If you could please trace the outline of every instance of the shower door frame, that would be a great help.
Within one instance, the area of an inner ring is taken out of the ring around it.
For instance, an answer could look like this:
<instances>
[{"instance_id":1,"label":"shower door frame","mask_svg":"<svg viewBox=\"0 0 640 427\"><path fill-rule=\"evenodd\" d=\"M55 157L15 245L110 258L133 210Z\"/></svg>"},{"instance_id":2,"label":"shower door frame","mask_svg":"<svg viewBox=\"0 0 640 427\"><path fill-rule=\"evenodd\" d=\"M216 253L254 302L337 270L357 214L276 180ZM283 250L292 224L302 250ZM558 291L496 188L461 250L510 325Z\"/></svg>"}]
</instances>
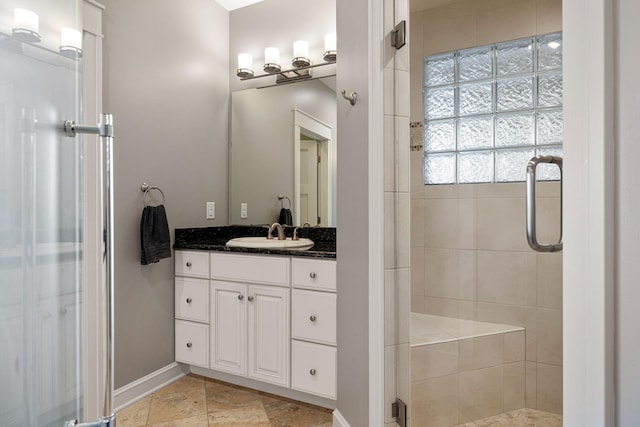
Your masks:
<instances>
[{"instance_id":1,"label":"shower door frame","mask_svg":"<svg viewBox=\"0 0 640 427\"><path fill-rule=\"evenodd\" d=\"M83 215L85 219L83 232L84 242L83 291L85 295L83 330L84 342L83 356L85 360L84 369L85 420L95 420L101 418L104 400L104 372L106 368L103 360L106 326L101 316L102 296L99 284L102 283L102 223L101 218L102 206L101 193L99 136L86 134L81 136L83 147L83 163L84 211ZM105 6L93 0L82 0L83 42L82 123L95 123L103 110L102 96L102 16Z\"/></svg>"},{"instance_id":2,"label":"shower door frame","mask_svg":"<svg viewBox=\"0 0 640 427\"><path fill-rule=\"evenodd\" d=\"M563 378L564 422L567 426L590 425L613 426L615 421L614 404L614 203L615 177L614 152L614 35L613 0L563 0L564 80L564 148L565 170L563 178L565 242L563 264L563 326L564 374Z\"/></svg>"},{"instance_id":3,"label":"shower door frame","mask_svg":"<svg viewBox=\"0 0 640 427\"><path fill-rule=\"evenodd\" d=\"M564 372L563 376L564 424L568 426L590 425L614 426L614 347L613 262L614 238L613 213L614 177L613 150L614 133L613 98L613 0L563 0L564 78L564 152L565 166L563 188L565 199L563 210L563 226L565 238L563 269L563 288ZM369 326L369 420L371 425L383 425L384 419L380 402L384 402L384 363L383 326L384 313L383 270L378 263L382 258L384 221L383 204L380 198L383 188L379 172L383 163L383 144L378 121L369 121L370 142L369 163L369 257L370 261ZM381 94L381 72L378 61L382 48L374 43L371 47L369 114L371 118L381 117L384 100ZM369 21L372 40L384 39L380 12L383 0L368 0L371 13Z\"/></svg>"}]
</instances>

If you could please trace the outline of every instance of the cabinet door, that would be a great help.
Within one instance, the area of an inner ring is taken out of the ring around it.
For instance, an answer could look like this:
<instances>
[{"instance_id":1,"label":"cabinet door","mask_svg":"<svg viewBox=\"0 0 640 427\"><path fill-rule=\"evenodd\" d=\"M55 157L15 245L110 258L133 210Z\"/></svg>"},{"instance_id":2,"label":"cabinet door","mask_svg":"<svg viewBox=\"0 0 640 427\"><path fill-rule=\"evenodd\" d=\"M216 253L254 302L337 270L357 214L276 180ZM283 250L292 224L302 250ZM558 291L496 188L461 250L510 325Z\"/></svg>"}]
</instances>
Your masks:
<instances>
[{"instance_id":1,"label":"cabinet door","mask_svg":"<svg viewBox=\"0 0 640 427\"><path fill-rule=\"evenodd\" d=\"M289 289L285 288L249 285L249 326L248 330L249 342L249 377L259 380L289 387Z\"/></svg>"},{"instance_id":2,"label":"cabinet door","mask_svg":"<svg viewBox=\"0 0 640 427\"><path fill-rule=\"evenodd\" d=\"M246 375L247 336L246 331L247 301L247 286L243 284L211 281L211 302L210 307L211 311L210 328L211 355L210 368L239 375Z\"/></svg>"}]
</instances>

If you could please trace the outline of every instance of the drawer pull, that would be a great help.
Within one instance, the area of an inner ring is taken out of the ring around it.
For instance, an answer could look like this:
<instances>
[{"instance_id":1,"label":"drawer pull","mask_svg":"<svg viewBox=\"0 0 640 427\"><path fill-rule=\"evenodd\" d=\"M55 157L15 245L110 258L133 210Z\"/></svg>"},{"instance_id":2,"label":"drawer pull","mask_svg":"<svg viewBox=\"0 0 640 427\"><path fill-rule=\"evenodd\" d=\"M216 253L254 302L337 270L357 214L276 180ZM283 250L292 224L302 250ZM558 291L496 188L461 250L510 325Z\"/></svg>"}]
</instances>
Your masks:
<instances>
[{"instance_id":1,"label":"drawer pull","mask_svg":"<svg viewBox=\"0 0 640 427\"><path fill-rule=\"evenodd\" d=\"M192 346L192 344L193 343L189 342L186 344L187 348L191 348Z\"/></svg>"},{"instance_id":2,"label":"drawer pull","mask_svg":"<svg viewBox=\"0 0 640 427\"><path fill-rule=\"evenodd\" d=\"M318 319L317 318L315 315L311 315L310 317L310 321L313 322L314 322Z\"/></svg>"},{"instance_id":3,"label":"drawer pull","mask_svg":"<svg viewBox=\"0 0 640 427\"><path fill-rule=\"evenodd\" d=\"M189 260L186 264L186 266L190 268L192 265L192 264Z\"/></svg>"},{"instance_id":4,"label":"drawer pull","mask_svg":"<svg viewBox=\"0 0 640 427\"><path fill-rule=\"evenodd\" d=\"M310 272L309 276L310 276L311 279L315 279L316 277L316 273L314 272Z\"/></svg>"},{"instance_id":5,"label":"drawer pull","mask_svg":"<svg viewBox=\"0 0 640 427\"><path fill-rule=\"evenodd\" d=\"M248 296L248 301L253 301L254 299L254 297L252 296Z\"/></svg>"},{"instance_id":6,"label":"drawer pull","mask_svg":"<svg viewBox=\"0 0 640 427\"><path fill-rule=\"evenodd\" d=\"M312 369L309 371L310 375L315 376L316 372L316 370L314 369Z\"/></svg>"},{"instance_id":7,"label":"drawer pull","mask_svg":"<svg viewBox=\"0 0 640 427\"><path fill-rule=\"evenodd\" d=\"M245 297L241 294L237 296L238 300L242 301L244 298Z\"/></svg>"},{"instance_id":8,"label":"drawer pull","mask_svg":"<svg viewBox=\"0 0 640 427\"><path fill-rule=\"evenodd\" d=\"M192 297L191 299L190 297L186 299L186 301L189 305L190 304L192 303Z\"/></svg>"}]
</instances>

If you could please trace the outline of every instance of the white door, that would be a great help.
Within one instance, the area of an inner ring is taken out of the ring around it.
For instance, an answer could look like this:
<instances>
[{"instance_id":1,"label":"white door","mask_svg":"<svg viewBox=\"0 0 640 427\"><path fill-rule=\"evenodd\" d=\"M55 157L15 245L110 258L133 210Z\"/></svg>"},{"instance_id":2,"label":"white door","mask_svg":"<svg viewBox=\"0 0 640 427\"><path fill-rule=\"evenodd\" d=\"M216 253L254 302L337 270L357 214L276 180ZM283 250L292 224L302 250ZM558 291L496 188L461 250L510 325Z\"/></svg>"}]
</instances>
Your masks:
<instances>
[{"instance_id":1,"label":"white door","mask_svg":"<svg viewBox=\"0 0 640 427\"><path fill-rule=\"evenodd\" d=\"M289 288L262 286L249 286L249 328L248 332L249 344L249 376L255 379L289 387Z\"/></svg>"},{"instance_id":2,"label":"white door","mask_svg":"<svg viewBox=\"0 0 640 427\"><path fill-rule=\"evenodd\" d=\"M301 139L300 144L300 225L307 221L312 225L316 225L318 221L318 141L310 139Z\"/></svg>"},{"instance_id":3,"label":"white door","mask_svg":"<svg viewBox=\"0 0 640 427\"><path fill-rule=\"evenodd\" d=\"M210 325L211 359L210 364L211 368L240 375L246 375L246 344L247 286L243 284L224 282L211 282L211 314Z\"/></svg>"}]
</instances>

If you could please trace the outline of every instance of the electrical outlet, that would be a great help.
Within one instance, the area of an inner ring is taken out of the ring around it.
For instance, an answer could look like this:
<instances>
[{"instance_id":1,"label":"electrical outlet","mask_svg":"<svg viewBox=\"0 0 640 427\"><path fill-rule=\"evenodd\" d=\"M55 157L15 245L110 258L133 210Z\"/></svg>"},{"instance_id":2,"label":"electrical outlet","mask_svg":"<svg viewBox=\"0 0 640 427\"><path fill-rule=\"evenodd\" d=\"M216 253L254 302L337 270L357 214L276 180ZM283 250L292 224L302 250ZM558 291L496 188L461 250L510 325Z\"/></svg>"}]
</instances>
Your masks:
<instances>
[{"instance_id":1,"label":"electrical outlet","mask_svg":"<svg viewBox=\"0 0 640 427\"><path fill-rule=\"evenodd\" d=\"M206 219L215 219L215 202L207 202L206 205Z\"/></svg>"},{"instance_id":2,"label":"electrical outlet","mask_svg":"<svg viewBox=\"0 0 640 427\"><path fill-rule=\"evenodd\" d=\"M240 212L240 218L243 219L247 219L248 215L247 211L248 209L248 204L246 203L241 203Z\"/></svg>"}]
</instances>

